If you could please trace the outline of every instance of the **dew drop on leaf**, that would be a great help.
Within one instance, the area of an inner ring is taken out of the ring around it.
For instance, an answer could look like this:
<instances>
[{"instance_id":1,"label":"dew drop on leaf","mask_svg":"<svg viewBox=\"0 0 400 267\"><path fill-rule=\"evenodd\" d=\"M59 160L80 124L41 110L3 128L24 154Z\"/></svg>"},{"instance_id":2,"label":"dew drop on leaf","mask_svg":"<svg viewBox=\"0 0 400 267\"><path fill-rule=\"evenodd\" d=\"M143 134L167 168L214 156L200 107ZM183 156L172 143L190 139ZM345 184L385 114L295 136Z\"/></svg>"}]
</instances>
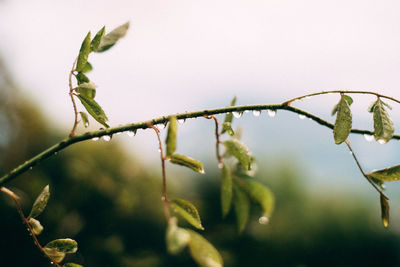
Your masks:
<instances>
[{"instance_id":1,"label":"dew drop on leaf","mask_svg":"<svg viewBox=\"0 0 400 267\"><path fill-rule=\"evenodd\" d=\"M374 136L373 135L365 134L364 133L364 137L367 142L372 142L374 138Z\"/></svg>"},{"instance_id":2,"label":"dew drop on leaf","mask_svg":"<svg viewBox=\"0 0 400 267\"><path fill-rule=\"evenodd\" d=\"M258 221L259 221L260 224L264 225L268 224L269 220L269 218L265 216L261 216L263 217L260 217Z\"/></svg>"},{"instance_id":3,"label":"dew drop on leaf","mask_svg":"<svg viewBox=\"0 0 400 267\"><path fill-rule=\"evenodd\" d=\"M260 110L254 110L253 113L254 116L256 117L260 116L261 112Z\"/></svg>"},{"instance_id":4,"label":"dew drop on leaf","mask_svg":"<svg viewBox=\"0 0 400 267\"><path fill-rule=\"evenodd\" d=\"M242 112L234 112L232 113L235 118L240 118L242 116Z\"/></svg>"},{"instance_id":5,"label":"dew drop on leaf","mask_svg":"<svg viewBox=\"0 0 400 267\"><path fill-rule=\"evenodd\" d=\"M276 113L276 111L274 110L267 110L269 117L275 117Z\"/></svg>"},{"instance_id":6,"label":"dew drop on leaf","mask_svg":"<svg viewBox=\"0 0 400 267\"><path fill-rule=\"evenodd\" d=\"M111 140L111 136L106 135L102 137L103 140L108 142L109 141Z\"/></svg>"},{"instance_id":7,"label":"dew drop on leaf","mask_svg":"<svg viewBox=\"0 0 400 267\"><path fill-rule=\"evenodd\" d=\"M93 141L95 141L99 140L99 137L96 137L92 138Z\"/></svg>"},{"instance_id":8,"label":"dew drop on leaf","mask_svg":"<svg viewBox=\"0 0 400 267\"><path fill-rule=\"evenodd\" d=\"M299 119L303 120L307 117L305 115L301 114L299 115Z\"/></svg>"}]
</instances>

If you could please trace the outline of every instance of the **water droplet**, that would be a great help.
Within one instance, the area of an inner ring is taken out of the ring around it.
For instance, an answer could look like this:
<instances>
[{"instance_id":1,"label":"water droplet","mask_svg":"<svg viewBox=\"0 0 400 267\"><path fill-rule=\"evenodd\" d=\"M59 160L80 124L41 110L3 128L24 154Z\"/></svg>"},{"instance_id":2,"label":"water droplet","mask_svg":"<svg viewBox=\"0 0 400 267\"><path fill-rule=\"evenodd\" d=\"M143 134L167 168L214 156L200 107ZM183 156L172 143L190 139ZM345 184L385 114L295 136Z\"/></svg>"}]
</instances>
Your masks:
<instances>
[{"instance_id":1,"label":"water droplet","mask_svg":"<svg viewBox=\"0 0 400 267\"><path fill-rule=\"evenodd\" d=\"M248 110L243 111L246 113L247 113L251 112Z\"/></svg>"},{"instance_id":2,"label":"water droplet","mask_svg":"<svg viewBox=\"0 0 400 267\"><path fill-rule=\"evenodd\" d=\"M32 170L33 169L32 165L30 168L29 166L29 170Z\"/></svg>"},{"instance_id":3,"label":"water droplet","mask_svg":"<svg viewBox=\"0 0 400 267\"><path fill-rule=\"evenodd\" d=\"M162 201L165 201L165 197L163 195L161 198Z\"/></svg>"},{"instance_id":4,"label":"water droplet","mask_svg":"<svg viewBox=\"0 0 400 267\"><path fill-rule=\"evenodd\" d=\"M302 114L300 114L299 116L299 120L300 119L302 120L306 118L306 116Z\"/></svg>"},{"instance_id":5,"label":"water droplet","mask_svg":"<svg viewBox=\"0 0 400 267\"><path fill-rule=\"evenodd\" d=\"M267 110L269 116L271 117L275 117L276 113L276 111L274 110Z\"/></svg>"},{"instance_id":6,"label":"water droplet","mask_svg":"<svg viewBox=\"0 0 400 267\"><path fill-rule=\"evenodd\" d=\"M95 141L99 140L99 137L96 137L92 138L93 141Z\"/></svg>"},{"instance_id":7,"label":"water droplet","mask_svg":"<svg viewBox=\"0 0 400 267\"><path fill-rule=\"evenodd\" d=\"M204 169L203 169L198 172L201 174L205 174L205 173Z\"/></svg>"},{"instance_id":8,"label":"water droplet","mask_svg":"<svg viewBox=\"0 0 400 267\"><path fill-rule=\"evenodd\" d=\"M224 165L221 161L219 164L218 162L218 168L222 169Z\"/></svg>"},{"instance_id":9,"label":"water droplet","mask_svg":"<svg viewBox=\"0 0 400 267\"><path fill-rule=\"evenodd\" d=\"M374 136L369 134L364 134L364 137L367 142L372 142L373 139L374 141Z\"/></svg>"},{"instance_id":10,"label":"water droplet","mask_svg":"<svg viewBox=\"0 0 400 267\"><path fill-rule=\"evenodd\" d=\"M380 186L384 189L386 189L386 185L384 184L383 184Z\"/></svg>"},{"instance_id":11,"label":"water droplet","mask_svg":"<svg viewBox=\"0 0 400 267\"><path fill-rule=\"evenodd\" d=\"M109 141L111 140L111 136L106 135L102 137L103 140L108 142Z\"/></svg>"},{"instance_id":12,"label":"water droplet","mask_svg":"<svg viewBox=\"0 0 400 267\"><path fill-rule=\"evenodd\" d=\"M379 139L378 142L383 145L384 144L388 143L384 140L382 139Z\"/></svg>"},{"instance_id":13,"label":"water droplet","mask_svg":"<svg viewBox=\"0 0 400 267\"><path fill-rule=\"evenodd\" d=\"M132 137L136 134L132 131L127 131L127 135L130 137Z\"/></svg>"},{"instance_id":14,"label":"water droplet","mask_svg":"<svg viewBox=\"0 0 400 267\"><path fill-rule=\"evenodd\" d=\"M55 152L54 155L57 155L58 153L59 152Z\"/></svg>"},{"instance_id":15,"label":"water droplet","mask_svg":"<svg viewBox=\"0 0 400 267\"><path fill-rule=\"evenodd\" d=\"M161 149L159 147L158 152L161 153Z\"/></svg>"},{"instance_id":16,"label":"water droplet","mask_svg":"<svg viewBox=\"0 0 400 267\"><path fill-rule=\"evenodd\" d=\"M119 135L123 133L122 132L119 132L115 133L115 135Z\"/></svg>"},{"instance_id":17,"label":"water droplet","mask_svg":"<svg viewBox=\"0 0 400 267\"><path fill-rule=\"evenodd\" d=\"M269 222L269 218L265 216L261 216L263 217L260 217L258 221L260 222L258 223L265 225Z\"/></svg>"},{"instance_id":18,"label":"water droplet","mask_svg":"<svg viewBox=\"0 0 400 267\"><path fill-rule=\"evenodd\" d=\"M50 264L54 265L53 264L55 263L51 261Z\"/></svg>"},{"instance_id":19,"label":"water droplet","mask_svg":"<svg viewBox=\"0 0 400 267\"><path fill-rule=\"evenodd\" d=\"M353 152L351 151L348 152L350 153L348 154L353 155Z\"/></svg>"},{"instance_id":20,"label":"water droplet","mask_svg":"<svg viewBox=\"0 0 400 267\"><path fill-rule=\"evenodd\" d=\"M179 124L183 124L185 121L185 119L179 119L178 122Z\"/></svg>"},{"instance_id":21,"label":"water droplet","mask_svg":"<svg viewBox=\"0 0 400 267\"><path fill-rule=\"evenodd\" d=\"M254 110L253 113L254 116L256 117L260 116L261 112L261 110Z\"/></svg>"},{"instance_id":22,"label":"water droplet","mask_svg":"<svg viewBox=\"0 0 400 267\"><path fill-rule=\"evenodd\" d=\"M89 123L87 122L84 124L85 128L89 126Z\"/></svg>"},{"instance_id":23,"label":"water droplet","mask_svg":"<svg viewBox=\"0 0 400 267\"><path fill-rule=\"evenodd\" d=\"M235 118L240 118L242 116L242 112L234 112L232 113Z\"/></svg>"}]
</instances>

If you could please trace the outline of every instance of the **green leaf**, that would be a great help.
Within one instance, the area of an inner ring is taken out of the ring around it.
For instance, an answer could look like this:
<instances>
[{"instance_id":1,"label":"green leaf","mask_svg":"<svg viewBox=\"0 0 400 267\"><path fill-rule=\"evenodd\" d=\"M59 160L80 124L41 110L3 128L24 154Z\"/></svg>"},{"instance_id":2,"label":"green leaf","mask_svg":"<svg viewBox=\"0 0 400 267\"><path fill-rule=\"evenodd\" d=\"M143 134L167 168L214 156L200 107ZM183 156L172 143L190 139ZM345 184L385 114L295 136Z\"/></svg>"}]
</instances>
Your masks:
<instances>
[{"instance_id":1,"label":"green leaf","mask_svg":"<svg viewBox=\"0 0 400 267\"><path fill-rule=\"evenodd\" d=\"M246 192L237 185L235 183L233 187L234 191L233 203L236 216L237 224L239 233L241 233L244 229L248 221L250 208L250 201L248 196Z\"/></svg>"},{"instance_id":2,"label":"green leaf","mask_svg":"<svg viewBox=\"0 0 400 267\"><path fill-rule=\"evenodd\" d=\"M263 216L264 216L268 219L272 214L274 209L275 203L275 198L273 193L271 192L269 188L268 188L262 184L253 180L251 180L245 179L247 180L242 180L243 184L241 184L248 194L254 201L260 205L263 211Z\"/></svg>"},{"instance_id":3,"label":"green leaf","mask_svg":"<svg viewBox=\"0 0 400 267\"><path fill-rule=\"evenodd\" d=\"M89 83L83 83L79 84L79 86L75 88L75 91L86 98L90 99L94 99L96 94L96 90L97 86L93 83L91 82L87 82Z\"/></svg>"},{"instance_id":4,"label":"green leaf","mask_svg":"<svg viewBox=\"0 0 400 267\"><path fill-rule=\"evenodd\" d=\"M224 164L223 165L222 169L221 190L221 198L222 214L224 218L229 212L231 207L231 205L233 192L232 177L231 173L228 167Z\"/></svg>"},{"instance_id":5,"label":"green leaf","mask_svg":"<svg viewBox=\"0 0 400 267\"><path fill-rule=\"evenodd\" d=\"M93 70L93 67L90 62L86 62L85 66L83 68L80 72L83 73L87 73Z\"/></svg>"},{"instance_id":6,"label":"green leaf","mask_svg":"<svg viewBox=\"0 0 400 267\"><path fill-rule=\"evenodd\" d=\"M36 199L31 210L29 217L31 218L35 218L41 214L44 210L46 207L48 200L50 196L49 185L48 185L44 187L44 188L37 198Z\"/></svg>"},{"instance_id":7,"label":"green leaf","mask_svg":"<svg viewBox=\"0 0 400 267\"><path fill-rule=\"evenodd\" d=\"M234 136L235 133L234 132L231 126L231 123L229 122L224 122L222 125L222 132L227 132L229 136Z\"/></svg>"},{"instance_id":8,"label":"green leaf","mask_svg":"<svg viewBox=\"0 0 400 267\"><path fill-rule=\"evenodd\" d=\"M33 218L29 218L29 223L32 228L34 234L37 235L41 234L42 230L43 232L43 227L40 222L40 221L37 220Z\"/></svg>"},{"instance_id":9,"label":"green leaf","mask_svg":"<svg viewBox=\"0 0 400 267\"><path fill-rule=\"evenodd\" d=\"M166 152L167 156L171 156L175 151L177 146L177 130L178 128L177 123L177 119L175 116L171 116L169 120L169 124L167 136L166 141L167 149L166 147Z\"/></svg>"},{"instance_id":10,"label":"green leaf","mask_svg":"<svg viewBox=\"0 0 400 267\"><path fill-rule=\"evenodd\" d=\"M203 174L205 173L202 162L196 160L192 158L188 157L184 155L178 154L174 154L169 157L171 163L187 167L201 174Z\"/></svg>"},{"instance_id":11,"label":"green leaf","mask_svg":"<svg viewBox=\"0 0 400 267\"><path fill-rule=\"evenodd\" d=\"M44 247L43 250L46 254L47 255L51 258L53 262L60 263L64 259L66 254L62 252L57 251L57 249L55 248L50 248Z\"/></svg>"},{"instance_id":12,"label":"green leaf","mask_svg":"<svg viewBox=\"0 0 400 267\"><path fill-rule=\"evenodd\" d=\"M83 267L83 266L78 264L72 263L67 263L62 266L64 267Z\"/></svg>"},{"instance_id":13,"label":"green leaf","mask_svg":"<svg viewBox=\"0 0 400 267\"><path fill-rule=\"evenodd\" d=\"M227 149L234 157L238 159L238 161L248 170L252 169L251 168L251 156L246 146L240 141L236 139L232 139L224 142L223 143Z\"/></svg>"},{"instance_id":14,"label":"green leaf","mask_svg":"<svg viewBox=\"0 0 400 267\"><path fill-rule=\"evenodd\" d=\"M89 126L89 121L87 113L83 112L79 112L82 120L82 124L83 123L85 128Z\"/></svg>"},{"instance_id":15,"label":"green leaf","mask_svg":"<svg viewBox=\"0 0 400 267\"><path fill-rule=\"evenodd\" d=\"M394 129L393 123L390 118L388 114L383 106L383 102L378 98L373 107L374 132L375 139L379 141L380 140L384 140L382 141L386 143L393 137Z\"/></svg>"},{"instance_id":16,"label":"green leaf","mask_svg":"<svg viewBox=\"0 0 400 267\"><path fill-rule=\"evenodd\" d=\"M224 123L232 123L233 117L233 116L232 112L230 112L225 115ZM235 106L237 98L236 99L236 95L232 100L230 104L230 106ZM225 133L227 130L223 128L222 129L221 134ZM228 133L229 135L229 132Z\"/></svg>"},{"instance_id":17,"label":"green leaf","mask_svg":"<svg viewBox=\"0 0 400 267\"><path fill-rule=\"evenodd\" d=\"M346 140L350 133L352 125L352 116L349 104L344 96L342 96L338 104L337 105L337 115L333 131L334 139L336 144L340 144Z\"/></svg>"},{"instance_id":18,"label":"green leaf","mask_svg":"<svg viewBox=\"0 0 400 267\"><path fill-rule=\"evenodd\" d=\"M99 47L101 41L105 34L105 26L103 26L96 34L92 41L90 45L91 51L96 51Z\"/></svg>"},{"instance_id":19,"label":"green leaf","mask_svg":"<svg viewBox=\"0 0 400 267\"><path fill-rule=\"evenodd\" d=\"M109 33L104 36L101 41L99 47L94 51L97 52L102 52L106 51L112 47L113 46L114 46L117 41L126 35L126 33L129 28L129 22L126 23L116 28Z\"/></svg>"},{"instance_id":20,"label":"green leaf","mask_svg":"<svg viewBox=\"0 0 400 267\"><path fill-rule=\"evenodd\" d=\"M346 95L344 95L344 99L346 100L350 107L352 105L353 101L353 100L350 96Z\"/></svg>"},{"instance_id":21,"label":"green leaf","mask_svg":"<svg viewBox=\"0 0 400 267\"><path fill-rule=\"evenodd\" d=\"M54 249L58 252L65 253L74 253L77 251L78 247L78 245L76 241L72 239L68 238L64 239L57 239L50 242L45 246L45 248Z\"/></svg>"},{"instance_id":22,"label":"green leaf","mask_svg":"<svg viewBox=\"0 0 400 267\"><path fill-rule=\"evenodd\" d=\"M84 95L78 95L78 97L82 104L91 116L97 121L103 125L108 128L109 126L106 122L108 119L103 110L97 102L93 99L88 98L83 96Z\"/></svg>"},{"instance_id":23,"label":"green leaf","mask_svg":"<svg viewBox=\"0 0 400 267\"><path fill-rule=\"evenodd\" d=\"M78 57L76 66L75 70L78 72L81 72L84 68L87 62L90 51L90 44L91 34L89 31L82 43Z\"/></svg>"},{"instance_id":24,"label":"green leaf","mask_svg":"<svg viewBox=\"0 0 400 267\"><path fill-rule=\"evenodd\" d=\"M175 212L182 216L185 220L198 229L203 230L204 230L204 227L202 226L200 217L198 212L195 206L187 200L176 198L177 199L173 199L170 203L173 208Z\"/></svg>"},{"instance_id":25,"label":"green leaf","mask_svg":"<svg viewBox=\"0 0 400 267\"><path fill-rule=\"evenodd\" d=\"M382 222L385 228L387 228L389 225L389 212L390 208L388 200L382 195L384 194L380 194L381 213Z\"/></svg>"},{"instance_id":26,"label":"green leaf","mask_svg":"<svg viewBox=\"0 0 400 267\"><path fill-rule=\"evenodd\" d=\"M394 166L378 170L376 170L368 174L366 174L368 177L372 179L372 178L377 179L383 181L395 181L400 180L400 165L395 165L397 166Z\"/></svg>"},{"instance_id":27,"label":"green leaf","mask_svg":"<svg viewBox=\"0 0 400 267\"><path fill-rule=\"evenodd\" d=\"M190 240L188 244L190 252L193 258L199 266L204 267L223 267L223 261L221 256L216 248L208 241L202 236L196 232L189 229L187 230L190 235Z\"/></svg>"},{"instance_id":28,"label":"green leaf","mask_svg":"<svg viewBox=\"0 0 400 267\"><path fill-rule=\"evenodd\" d=\"M169 219L166 236L167 251L171 254L175 255L181 252L187 245L190 239L190 234L184 229L177 226L177 217L173 217Z\"/></svg>"},{"instance_id":29,"label":"green leaf","mask_svg":"<svg viewBox=\"0 0 400 267\"><path fill-rule=\"evenodd\" d=\"M78 84L79 85L83 83L87 83L90 82L89 78L83 73L82 72L78 72L78 75L77 73L76 77Z\"/></svg>"}]
</instances>

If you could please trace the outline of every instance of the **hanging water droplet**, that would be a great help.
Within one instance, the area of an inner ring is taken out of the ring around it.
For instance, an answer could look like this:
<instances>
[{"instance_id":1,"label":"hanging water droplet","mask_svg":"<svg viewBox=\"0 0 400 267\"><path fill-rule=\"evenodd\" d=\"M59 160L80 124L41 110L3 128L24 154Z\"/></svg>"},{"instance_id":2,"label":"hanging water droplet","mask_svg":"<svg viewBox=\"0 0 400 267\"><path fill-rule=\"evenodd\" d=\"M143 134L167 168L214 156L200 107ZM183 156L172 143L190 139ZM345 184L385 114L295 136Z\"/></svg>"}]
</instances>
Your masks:
<instances>
[{"instance_id":1,"label":"hanging water droplet","mask_svg":"<svg viewBox=\"0 0 400 267\"><path fill-rule=\"evenodd\" d=\"M218 162L218 168L221 169L222 169L224 165L221 161L219 164Z\"/></svg>"},{"instance_id":2,"label":"hanging water droplet","mask_svg":"<svg viewBox=\"0 0 400 267\"><path fill-rule=\"evenodd\" d=\"M251 112L248 110L243 111L246 113L247 113Z\"/></svg>"},{"instance_id":3,"label":"hanging water droplet","mask_svg":"<svg viewBox=\"0 0 400 267\"><path fill-rule=\"evenodd\" d=\"M115 135L119 135L123 133L122 132L119 132L115 133Z\"/></svg>"},{"instance_id":4,"label":"hanging water droplet","mask_svg":"<svg viewBox=\"0 0 400 267\"><path fill-rule=\"evenodd\" d=\"M276 113L276 111L274 110L267 110L269 117L275 117Z\"/></svg>"},{"instance_id":5,"label":"hanging water droplet","mask_svg":"<svg viewBox=\"0 0 400 267\"><path fill-rule=\"evenodd\" d=\"M300 119L302 120L306 118L306 116L302 114L300 114L299 116L299 120Z\"/></svg>"},{"instance_id":6,"label":"hanging water droplet","mask_svg":"<svg viewBox=\"0 0 400 267\"><path fill-rule=\"evenodd\" d=\"M102 137L103 140L108 142L109 141L111 140L111 136L106 135Z\"/></svg>"},{"instance_id":7,"label":"hanging water droplet","mask_svg":"<svg viewBox=\"0 0 400 267\"><path fill-rule=\"evenodd\" d=\"M59 152L54 152L54 155L57 155L58 153Z\"/></svg>"},{"instance_id":8,"label":"hanging water droplet","mask_svg":"<svg viewBox=\"0 0 400 267\"><path fill-rule=\"evenodd\" d=\"M384 184L381 185L382 189L386 189L386 185Z\"/></svg>"},{"instance_id":9,"label":"hanging water droplet","mask_svg":"<svg viewBox=\"0 0 400 267\"><path fill-rule=\"evenodd\" d=\"M51 261L50 264L54 265L53 264L55 263Z\"/></svg>"},{"instance_id":10,"label":"hanging water droplet","mask_svg":"<svg viewBox=\"0 0 400 267\"><path fill-rule=\"evenodd\" d=\"M87 121L84 125L85 128L89 126L89 123Z\"/></svg>"},{"instance_id":11,"label":"hanging water droplet","mask_svg":"<svg viewBox=\"0 0 400 267\"><path fill-rule=\"evenodd\" d=\"M96 137L92 138L93 141L95 141L99 140L99 137Z\"/></svg>"},{"instance_id":12,"label":"hanging water droplet","mask_svg":"<svg viewBox=\"0 0 400 267\"><path fill-rule=\"evenodd\" d=\"M29 170L32 170L33 169L32 165L30 168L29 166Z\"/></svg>"},{"instance_id":13,"label":"hanging water droplet","mask_svg":"<svg viewBox=\"0 0 400 267\"><path fill-rule=\"evenodd\" d=\"M365 134L364 133L364 137L367 142L369 142L373 141L374 137L373 135Z\"/></svg>"},{"instance_id":14,"label":"hanging water droplet","mask_svg":"<svg viewBox=\"0 0 400 267\"><path fill-rule=\"evenodd\" d=\"M353 155L353 152L351 151L348 152L350 153L348 154Z\"/></svg>"},{"instance_id":15,"label":"hanging water droplet","mask_svg":"<svg viewBox=\"0 0 400 267\"><path fill-rule=\"evenodd\" d=\"M260 116L261 112L261 110L254 110L253 113L254 116L256 117Z\"/></svg>"},{"instance_id":16,"label":"hanging water droplet","mask_svg":"<svg viewBox=\"0 0 400 267\"><path fill-rule=\"evenodd\" d=\"M161 149L159 147L158 152L161 153Z\"/></svg>"},{"instance_id":17,"label":"hanging water droplet","mask_svg":"<svg viewBox=\"0 0 400 267\"><path fill-rule=\"evenodd\" d=\"M242 112L236 112L236 111L232 113L235 118L240 118L242 116Z\"/></svg>"},{"instance_id":18,"label":"hanging water droplet","mask_svg":"<svg viewBox=\"0 0 400 267\"><path fill-rule=\"evenodd\" d=\"M386 144L388 142L383 139L379 139L378 142L383 145L384 144Z\"/></svg>"},{"instance_id":19,"label":"hanging water droplet","mask_svg":"<svg viewBox=\"0 0 400 267\"><path fill-rule=\"evenodd\" d=\"M204 169L203 169L198 172L201 174L205 174L205 173Z\"/></svg>"},{"instance_id":20,"label":"hanging water droplet","mask_svg":"<svg viewBox=\"0 0 400 267\"><path fill-rule=\"evenodd\" d=\"M182 124L186 121L183 119L179 119L178 122L180 124Z\"/></svg>"},{"instance_id":21,"label":"hanging water droplet","mask_svg":"<svg viewBox=\"0 0 400 267\"><path fill-rule=\"evenodd\" d=\"M133 137L135 135L133 131L127 131L127 135L130 137Z\"/></svg>"},{"instance_id":22,"label":"hanging water droplet","mask_svg":"<svg viewBox=\"0 0 400 267\"><path fill-rule=\"evenodd\" d=\"M263 217L260 217L258 221L260 222L258 223L265 225L269 222L269 218L265 216L261 216Z\"/></svg>"}]
</instances>

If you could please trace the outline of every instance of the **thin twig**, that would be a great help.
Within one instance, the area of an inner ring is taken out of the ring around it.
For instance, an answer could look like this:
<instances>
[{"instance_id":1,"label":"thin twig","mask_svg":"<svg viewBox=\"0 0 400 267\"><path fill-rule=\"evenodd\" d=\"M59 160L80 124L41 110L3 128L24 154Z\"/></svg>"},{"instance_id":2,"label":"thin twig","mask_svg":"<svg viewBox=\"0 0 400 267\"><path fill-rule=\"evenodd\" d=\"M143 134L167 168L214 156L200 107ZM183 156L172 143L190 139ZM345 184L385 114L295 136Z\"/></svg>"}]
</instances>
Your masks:
<instances>
[{"instance_id":1,"label":"thin twig","mask_svg":"<svg viewBox=\"0 0 400 267\"><path fill-rule=\"evenodd\" d=\"M162 194L163 195L162 199L164 203L164 209L166 217L167 222L169 221L170 217L169 205L169 201L167 197L167 190L166 177L165 160L162 143L159 130L154 125L148 124L148 127L153 129L156 133L158 139L159 145L159 149L161 162L162 170L162 181L163 185Z\"/></svg>"},{"instance_id":2,"label":"thin twig","mask_svg":"<svg viewBox=\"0 0 400 267\"><path fill-rule=\"evenodd\" d=\"M377 192L379 192L382 196L388 200L390 200L389 199L381 189L374 183L371 180L366 174L363 170L354 152L351 147L350 143L347 139L345 142L350 151L350 152L354 159L359 169L362 174L366 179L374 188Z\"/></svg>"},{"instance_id":3,"label":"thin twig","mask_svg":"<svg viewBox=\"0 0 400 267\"><path fill-rule=\"evenodd\" d=\"M220 154L220 150L219 145L221 144L220 140L219 125L218 119L213 115L209 115L211 116L203 116L208 119L213 119L215 123L215 128L216 146L216 154L218 162L218 166L222 166L223 162L222 161L222 156Z\"/></svg>"},{"instance_id":4,"label":"thin twig","mask_svg":"<svg viewBox=\"0 0 400 267\"><path fill-rule=\"evenodd\" d=\"M33 239L34 243L40 250L50 261L53 264L58 267L62 267L58 263L53 260L50 256L45 253L44 249L41 245L29 222L29 221L25 216L23 212L20 204L18 200L18 196L15 193L8 189L4 187L0 187L0 191L4 193L13 199L14 202L18 212L23 221L24 224L26 225L29 232Z\"/></svg>"},{"instance_id":5,"label":"thin twig","mask_svg":"<svg viewBox=\"0 0 400 267\"><path fill-rule=\"evenodd\" d=\"M75 101L73 91L74 93L74 89L72 85L72 77L74 73L76 64L78 58L76 58L74 62L71 70L69 76L69 94L73 105L74 113L75 119L74 117L74 122L73 127L69 135L70 137L74 137L77 126L79 122L78 117L78 113L76 103Z\"/></svg>"}]
</instances>

